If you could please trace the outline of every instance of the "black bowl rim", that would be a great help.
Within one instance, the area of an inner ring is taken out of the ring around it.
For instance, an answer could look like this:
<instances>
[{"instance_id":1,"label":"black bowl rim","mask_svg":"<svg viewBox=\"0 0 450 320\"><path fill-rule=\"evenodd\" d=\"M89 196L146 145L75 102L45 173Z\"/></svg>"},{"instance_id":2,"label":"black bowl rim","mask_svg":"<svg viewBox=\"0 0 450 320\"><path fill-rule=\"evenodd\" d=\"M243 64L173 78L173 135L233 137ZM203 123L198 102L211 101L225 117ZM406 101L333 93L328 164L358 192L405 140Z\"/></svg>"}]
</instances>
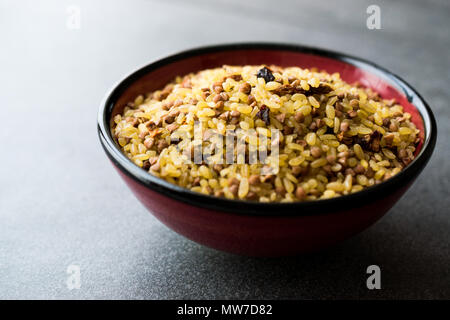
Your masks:
<instances>
[{"instance_id":1,"label":"black bowl rim","mask_svg":"<svg viewBox=\"0 0 450 320\"><path fill-rule=\"evenodd\" d=\"M254 216L306 216L331 213L363 206L369 203L380 199L413 181L429 161L435 146L437 135L437 126L431 108L416 90L400 77L372 62L346 54L325 49L295 44L254 42L256 43L239 43L223 44L200 47L188 50L157 60L134 71L113 86L102 102L99 110L97 127L100 141L109 158L121 171L134 180L150 189L168 197L198 207L226 213ZM425 133L422 149L413 161L397 175L379 184L364 189L355 193L334 198L299 202L284 203L274 202L264 203L240 200L234 200L201 194L170 183L160 178L154 176L137 166L123 154L111 135L110 124L110 116L115 102L129 85L144 75L165 65L193 56L221 51L244 50L267 50L300 52L329 58L344 62L371 73L383 79L397 90L404 93L409 102L415 106L423 120Z\"/></svg>"}]
</instances>

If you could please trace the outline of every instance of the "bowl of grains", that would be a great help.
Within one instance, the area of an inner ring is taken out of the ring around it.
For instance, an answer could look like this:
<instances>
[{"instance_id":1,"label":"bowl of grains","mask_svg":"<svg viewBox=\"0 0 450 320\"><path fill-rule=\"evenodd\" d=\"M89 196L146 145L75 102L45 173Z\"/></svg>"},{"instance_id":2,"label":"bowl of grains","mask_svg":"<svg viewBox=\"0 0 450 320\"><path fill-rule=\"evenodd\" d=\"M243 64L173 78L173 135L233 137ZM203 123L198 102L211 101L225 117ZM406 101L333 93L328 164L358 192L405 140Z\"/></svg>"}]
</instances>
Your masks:
<instances>
[{"instance_id":1,"label":"bowl of grains","mask_svg":"<svg viewBox=\"0 0 450 320\"><path fill-rule=\"evenodd\" d=\"M426 165L434 149L437 134L435 120L428 105L412 87L396 75L368 61L331 51L295 45L257 43L211 46L182 52L146 65L119 82L106 97L99 110L98 129L101 145L121 176L140 201L161 221L175 231L197 242L217 249L240 254L259 256L282 256L320 249L345 239L365 229L385 214L401 197Z\"/></svg>"}]
</instances>

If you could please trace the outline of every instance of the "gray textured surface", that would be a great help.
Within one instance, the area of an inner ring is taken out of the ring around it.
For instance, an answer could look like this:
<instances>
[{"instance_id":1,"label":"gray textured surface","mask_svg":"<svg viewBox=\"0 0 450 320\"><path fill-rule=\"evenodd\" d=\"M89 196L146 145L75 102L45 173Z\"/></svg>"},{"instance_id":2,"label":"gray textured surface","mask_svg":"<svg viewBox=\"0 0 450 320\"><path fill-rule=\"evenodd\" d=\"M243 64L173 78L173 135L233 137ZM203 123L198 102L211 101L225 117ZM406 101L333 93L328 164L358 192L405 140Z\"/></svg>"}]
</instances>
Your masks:
<instances>
[{"instance_id":1,"label":"gray textured surface","mask_svg":"<svg viewBox=\"0 0 450 320\"><path fill-rule=\"evenodd\" d=\"M307 1L180 1L48 1L32 6L32 1L0 0L0 111L1 162L0 174L0 298L135 298L139 299L190 298L450 298L450 198L449 105L450 6L448 1L333 1L328 3ZM97 108L107 89L129 71L158 57L198 45L245 40L283 41L330 48L373 60L400 75L420 91L430 104L438 119L439 135L436 151L429 165L408 193L380 222L362 234L330 250L303 257L278 259L253 259L226 254L192 243L163 226L140 205L115 172L103 153L97 138L95 125ZM365 288L366 266L377 263L382 269L382 290L370 291ZM370 31L365 27L366 7L374 2L381 7L382 29ZM66 269L69 264L81 265L82 288L70 291L66 287ZM80 5L81 13L81 30L66 29L66 7L70 4Z\"/></svg>"}]
</instances>

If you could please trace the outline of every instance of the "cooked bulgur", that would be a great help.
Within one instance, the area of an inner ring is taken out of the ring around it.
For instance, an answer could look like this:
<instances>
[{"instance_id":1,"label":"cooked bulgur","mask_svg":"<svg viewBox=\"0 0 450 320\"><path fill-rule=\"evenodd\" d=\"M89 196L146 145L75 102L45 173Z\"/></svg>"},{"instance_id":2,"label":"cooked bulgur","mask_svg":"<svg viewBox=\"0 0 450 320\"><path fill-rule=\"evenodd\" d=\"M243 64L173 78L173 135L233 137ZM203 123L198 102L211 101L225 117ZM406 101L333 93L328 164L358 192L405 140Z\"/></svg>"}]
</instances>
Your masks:
<instances>
[{"instance_id":1,"label":"cooked bulgur","mask_svg":"<svg viewBox=\"0 0 450 320\"><path fill-rule=\"evenodd\" d=\"M410 120L411 116L396 101L383 99L375 92L356 84L349 84L340 79L340 75L293 67L283 68L275 66L225 66L179 77L161 90L139 96L125 107L123 113L115 116L112 131L118 143L128 158L151 174L196 192L232 199L244 199L264 202L275 201L289 202L329 198L356 192L387 179L398 173L413 160L419 132ZM231 152L231 162L228 157L230 152L221 140L224 136L241 142ZM263 153L258 162L252 157L257 151Z\"/></svg>"}]
</instances>

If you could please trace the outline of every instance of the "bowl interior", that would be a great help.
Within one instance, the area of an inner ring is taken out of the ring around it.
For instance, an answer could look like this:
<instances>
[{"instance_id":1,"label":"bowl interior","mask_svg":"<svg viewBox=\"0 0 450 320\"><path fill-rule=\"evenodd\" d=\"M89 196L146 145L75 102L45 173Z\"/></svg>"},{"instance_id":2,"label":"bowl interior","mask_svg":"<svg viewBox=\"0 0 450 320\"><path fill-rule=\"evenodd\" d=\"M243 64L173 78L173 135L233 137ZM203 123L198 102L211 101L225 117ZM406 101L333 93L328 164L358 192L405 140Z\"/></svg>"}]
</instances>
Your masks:
<instances>
[{"instance_id":1,"label":"bowl interior","mask_svg":"<svg viewBox=\"0 0 450 320\"><path fill-rule=\"evenodd\" d=\"M365 63L355 59L337 54L323 53L319 54L313 50L302 52L278 49L265 49L251 48L230 50L228 47L227 50L207 52L192 55L188 53L175 56L163 60L150 69L145 68L135 73L123 88L112 108L110 119L122 111L127 102L132 101L140 94L147 93L161 88L177 76L181 76L204 69L218 67L225 65L255 65L264 64L268 65L275 64L283 67L296 66L303 68L315 68L331 73L339 72L343 80L349 83L358 82L364 86L370 88L379 93L383 99L394 99L403 106L405 111L411 114L413 122L420 131L420 142L417 147L416 154L420 153L425 137L424 120L418 107L413 104L414 99L402 86L395 77L382 71L369 63Z\"/></svg>"},{"instance_id":2,"label":"bowl interior","mask_svg":"<svg viewBox=\"0 0 450 320\"><path fill-rule=\"evenodd\" d=\"M436 123L429 107L416 91L398 76L370 62L343 54L325 50L295 45L260 43L221 45L190 50L159 60L135 71L115 86L105 99L100 109L98 122L99 136L107 155L123 174L140 183L145 188L164 194L170 198L196 206L228 213L259 216L283 215L288 216L328 214L339 209L365 205L369 199L373 201L387 196L401 189L406 190L428 161L433 151L436 139ZM296 66L304 68L316 68L330 73L339 72L343 80L350 83L357 82L377 92L385 99L396 99L412 116L412 120L420 131L420 141L417 147L415 159L401 172L388 180L355 193L331 199L286 203L262 203L240 200L233 200L200 194L178 186L151 175L142 170L124 155L111 133L111 123L114 116L122 111L126 104L138 95L160 89L176 77L208 68L220 67L225 64L232 65L246 65L275 64L283 67Z\"/></svg>"}]
</instances>

